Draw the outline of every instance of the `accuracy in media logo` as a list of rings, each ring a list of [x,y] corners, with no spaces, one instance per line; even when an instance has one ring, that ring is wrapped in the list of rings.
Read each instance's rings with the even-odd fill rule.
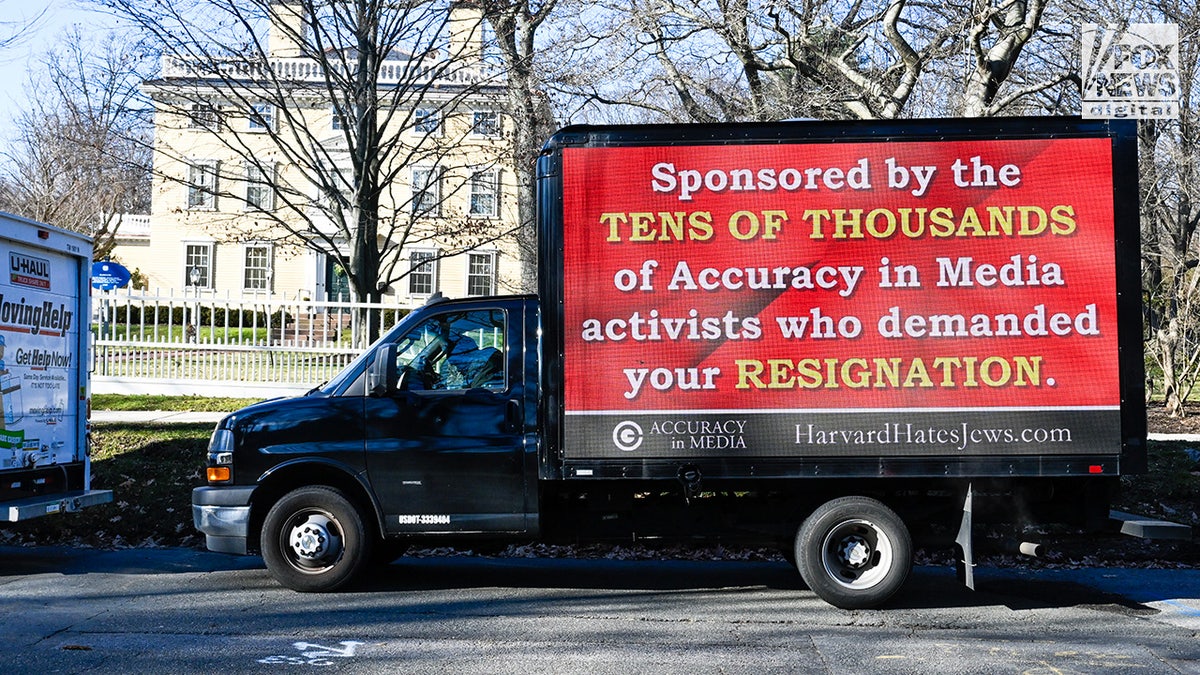
[[[1178,27],[1173,24],[1144,23],[1125,26],[1093,24],[1083,24],[1081,57],[1083,89],[1082,116],[1087,119],[1126,118],[1133,119],[1174,119],[1178,117],[1180,92]]]
[[[645,419],[641,424],[630,420],[620,421],[612,430],[612,442],[616,448],[625,452],[639,450],[648,439],[650,452],[687,451],[743,450],[747,448],[746,437],[747,420],[727,418],[666,417],[662,418]]]
[[[632,452],[640,447],[644,439],[644,432],[640,425],[632,421],[623,421],[615,426],[613,430],[612,439],[615,446],[620,450],[628,452]]]

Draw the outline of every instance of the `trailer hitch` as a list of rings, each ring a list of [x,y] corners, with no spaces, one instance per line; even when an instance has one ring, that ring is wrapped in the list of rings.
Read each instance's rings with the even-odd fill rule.
[[[692,499],[696,498],[700,494],[702,487],[702,475],[699,469],[692,465],[684,465],[679,468],[677,477],[682,485],[685,503],[690,506]]]

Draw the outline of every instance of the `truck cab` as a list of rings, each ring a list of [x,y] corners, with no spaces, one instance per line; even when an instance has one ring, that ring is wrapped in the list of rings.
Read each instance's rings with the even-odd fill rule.
[[[431,302],[413,312],[330,382],[302,397],[264,402],[229,415],[218,424],[208,452],[209,486],[197,488],[193,496],[194,518],[210,549],[234,553],[261,552],[285,585],[313,590],[329,590],[352,578],[369,559],[385,556],[416,536],[437,535],[444,539],[536,535],[538,531],[538,304],[533,296]]]

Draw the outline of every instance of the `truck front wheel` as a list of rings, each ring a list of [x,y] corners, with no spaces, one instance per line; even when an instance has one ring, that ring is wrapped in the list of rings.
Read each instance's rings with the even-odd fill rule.
[[[878,606],[894,595],[904,583],[912,565],[912,547],[910,535],[901,518],[883,503],[867,497],[844,497],[827,502],[815,510],[800,527],[795,540],[795,556],[798,568],[807,586],[826,602],[843,609],[858,609]]]
[[[283,496],[268,512],[262,527],[262,554],[268,570],[277,581],[286,587],[300,592],[322,592],[336,590],[353,580],[364,567],[369,559],[370,538],[361,513],[341,491],[329,487],[313,486],[297,489]]]

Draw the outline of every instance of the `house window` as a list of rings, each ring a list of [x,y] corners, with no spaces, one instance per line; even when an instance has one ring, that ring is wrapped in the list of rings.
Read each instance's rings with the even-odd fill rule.
[[[436,289],[437,263],[435,252],[428,250],[414,250],[410,254],[409,291],[410,295],[431,295]]]
[[[190,288],[211,288],[213,276],[213,244],[209,243],[201,244],[187,244],[185,249],[184,286]]]
[[[269,244],[247,244],[244,249],[243,289],[250,291],[263,291],[270,290],[272,271],[271,266],[272,250]]]
[[[498,136],[500,132],[500,126],[499,113],[496,111],[474,111],[471,130],[472,134],[480,136],[493,137]]]
[[[218,163],[212,160],[203,160],[192,163],[189,168],[187,191],[187,208],[194,210],[211,210],[216,209],[217,173]]]
[[[195,103],[190,106],[188,114],[188,119],[189,127],[195,129],[212,129],[217,126],[219,115],[217,107],[209,103]]]
[[[351,202],[351,191],[353,172],[347,160],[337,157],[322,161],[322,165],[313,184],[317,191],[316,202],[321,208],[333,208],[336,204],[341,208],[348,208]]]
[[[440,190],[440,173],[436,167],[415,167],[412,171],[411,183],[412,187],[412,211],[414,216],[434,217],[439,215],[441,199]]]
[[[485,296],[494,294],[495,262],[495,253],[489,252],[469,254],[469,263],[467,283],[467,296]]]
[[[253,105],[249,115],[249,129],[252,131],[262,131],[274,129],[274,106],[267,103],[258,103]]]
[[[343,115],[339,113],[338,106],[331,106],[331,121],[332,129],[336,131],[340,131],[346,128],[346,121]]]
[[[470,180],[470,194],[469,215],[475,217],[495,217],[498,213],[498,198],[497,172],[493,170],[482,170],[474,173]]]
[[[246,206],[247,210],[270,211],[274,209],[274,190],[272,186],[275,176],[274,168],[270,167],[264,172],[264,167],[254,164],[247,164],[245,180],[246,184]]]
[[[441,135],[441,117],[439,111],[435,109],[416,109],[414,112],[414,129],[418,133],[436,136]]]

